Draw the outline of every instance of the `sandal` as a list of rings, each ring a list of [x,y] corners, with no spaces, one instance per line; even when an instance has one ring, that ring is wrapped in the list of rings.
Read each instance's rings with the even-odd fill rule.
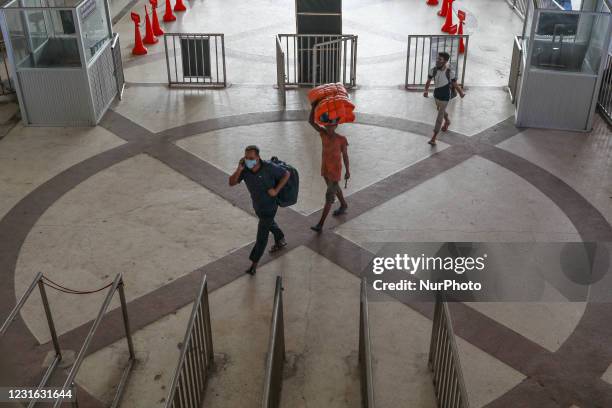
[[[322,228],[323,229],[321,225],[317,224],[318,225],[312,226],[311,225],[310,229],[318,233],[322,232]]]
[[[279,251],[283,249],[287,244],[285,240],[283,239],[282,239],[278,241],[270,248],[269,253],[271,254]]]
[[[334,211],[333,211],[332,215],[335,216],[339,216],[346,213],[348,207],[346,207],[340,206],[339,208]]]

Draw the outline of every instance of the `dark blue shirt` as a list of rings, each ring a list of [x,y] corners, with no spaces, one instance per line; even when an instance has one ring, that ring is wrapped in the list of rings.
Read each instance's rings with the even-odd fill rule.
[[[275,187],[281,179],[285,176],[286,172],[283,168],[271,162],[262,160],[259,170],[255,173],[247,168],[243,170],[239,177],[239,182],[244,180],[250,194],[253,207],[257,215],[274,215],[278,206],[276,198],[269,195],[268,190]]]

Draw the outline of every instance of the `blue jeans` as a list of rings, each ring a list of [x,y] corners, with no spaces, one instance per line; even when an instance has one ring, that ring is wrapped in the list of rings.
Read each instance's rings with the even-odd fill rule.
[[[284,234],[275,221],[274,218],[276,214],[276,209],[273,213],[257,214],[259,219],[256,242],[250,254],[249,259],[253,262],[259,262],[260,258],[262,257],[268,242],[269,233],[272,233],[276,243],[284,238]]]

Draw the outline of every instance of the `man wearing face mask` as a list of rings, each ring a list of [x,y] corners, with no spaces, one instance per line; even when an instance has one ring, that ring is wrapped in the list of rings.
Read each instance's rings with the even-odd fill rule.
[[[271,162],[261,160],[258,146],[251,145],[246,147],[244,156],[239,162],[237,169],[229,178],[229,186],[235,186],[244,180],[251,197],[254,210],[259,219],[256,242],[249,257],[253,264],[245,272],[254,276],[259,261],[263,254],[267,245],[269,233],[273,234],[275,243],[270,250],[271,254],[287,246],[283,233],[274,220],[278,207],[276,196],[289,180],[290,172]]]
[[[435,147],[438,133],[442,130],[443,132],[447,131],[451,123],[447,112],[446,112],[448,104],[455,95],[455,91],[463,98],[465,94],[461,87],[457,83],[456,73],[452,70],[449,62],[450,58],[449,54],[445,52],[440,52],[437,57],[436,62],[436,66],[430,70],[427,81],[425,85],[424,97],[428,98],[428,92],[432,79],[435,83],[434,96],[436,107],[438,111],[432,138],[428,143]]]

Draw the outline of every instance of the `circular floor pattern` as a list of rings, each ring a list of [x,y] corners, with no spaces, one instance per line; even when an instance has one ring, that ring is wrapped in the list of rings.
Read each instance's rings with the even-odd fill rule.
[[[612,387],[598,380],[612,361],[612,349],[604,347],[612,336],[612,308],[607,304],[589,304],[578,326],[557,352],[551,353],[500,324],[461,304],[454,304],[452,308],[457,334],[489,354],[524,374],[528,378],[487,407],[558,406],[604,407],[612,405]],[[157,133],[152,133],[113,111],[108,111],[101,125],[128,143],[87,159],[52,178],[27,195],[0,220],[0,268],[5,274],[0,292],[1,310],[9,310],[15,305],[14,274],[21,247],[28,234],[41,215],[62,196],[88,178],[113,165],[142,153],[146,153],[245,211],[252,213],[247,194],[227,188],[225,173],[174,144],[178,140],[206,132],[240,126],[282,121],[305,121],[308,111],[264,112],[212,119],[180,126]],[[495,146],[519,132],[510,118],[470,138],[450,131],[440,139],[451,146],[351,195],[352,210],[345,222],[405,192],[437,175],[474,156],[481,156],[522,177],[554,202],[565,214],[585,241],[612,241],[612,227],[595,207],[563,181],[536,165]],[[211,291],[238,277],[243,273],[226,273],[236,262],[224,257],[130,303],[132,330],[137,330],[188,303],[195,282],[204,270],[211,278]],[[355,263],[363,249],[332,231],[315,241],[301,231],[319,217],[319,211],[304,216],[291,210],[279,215],[280,221],[296,235],[292,246],[305,245],[351,272],[358,274],[361,270]],[[39,374],[41,361],[50,349],[50,344],[39,345],[20,316],[2,341],[2,346],[12,351],[2,363],[2,371],[14,373],[11,379],[19,384],[33,383]],[[359,115],[359,123],[404,131],[428,137],[431,126],[418,122],[363,113]],[[110,313],[88,353],[92,353],[121,338],[120,330],[112,330],[114,317],[119,316],[116,309]],[[82,338],[89,328],[89,322],[59,337],[63,348],[78,349]],[[100,402],[81,389],[79,395],[82,407],[100,407]],[[407,304],[428,317],[432,311],[418,305]],[[168,298],[168,293],[186,293],[180,299]],[[248,246],[237,251],[238,255],[248,252]],[[146,307],[161,300],[161,307]],[[330,226],[337,226],[342,223],[335,220]]]

